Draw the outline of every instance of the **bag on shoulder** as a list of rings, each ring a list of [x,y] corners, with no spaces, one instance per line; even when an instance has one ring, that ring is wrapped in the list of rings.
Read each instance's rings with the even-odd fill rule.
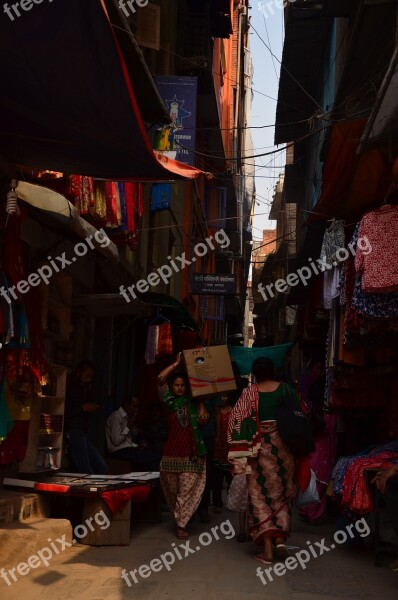
[[[298,407],[293,396],[291,394],[288,387],[284,384],[283,389],[284,393],[277,406],[276,413],[276,421],[280,435],[283,441],[293,454],[298,457],[305,456],[312,453],[315,449],[311,424],[309,419],[305,416],[300,407]]]

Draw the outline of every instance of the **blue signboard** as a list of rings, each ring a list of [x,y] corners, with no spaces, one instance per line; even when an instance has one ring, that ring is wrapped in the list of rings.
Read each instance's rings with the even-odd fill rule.
[[[192,166],[195,166],[195,154],[191,151],[195,151],[196,139],[197,86],[197,77],[180,77],[156,76],[155,81],[158,91],[162,99],[166,106],[171,118],[171,123],[162,127],[156,128],[154,136],[154,148],[163,152],[170,157]]]

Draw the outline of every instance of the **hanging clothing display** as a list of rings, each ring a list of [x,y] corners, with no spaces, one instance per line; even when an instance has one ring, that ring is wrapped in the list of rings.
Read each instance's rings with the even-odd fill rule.
[[[358,239],[367,241],[367,252],[363,251],[362,244],[357,246],[355,260],[356,271],[362,275],[361,288],[364,292],[376,292],[383,293],[391,291],[398,291],[398,250],[396,242],[398,233],[398,207],[386,205],[375,211],[367,213],[361,221],[358,233]]]
[[[335,262],[339,262],[335,252],[345,247],[345,235],[343,222],[337,220],[332,222],[328,229],[325,232],[322,245],[320,256],[321,259],[325,258],[327,263],[331,265]]]
[[[158,345],[159,335],[159,326],[153,325],[154,326],[149,326],[148,330],[146,346],[145,357],[145,361],[147,365],[151,365],[156,363],[156,357]]]
[[[113,182],[105,182],[106,200],[106,228],[118,227],[117,210],[117,184]]]
[[[340,221],[333,221],[327,230],[325,231],[320,255],[320,259],[328,264],[330,268],[324,271],[323,277],[324,281],[323,288],[323,300],[325,309],[331,309],[333,299],[339,296],[340,290],[340,275],[339,258],[336,254],[345,246],[345,235],[343,223]]]
[[[107,215],[106,202],[106,190],[105,181],[94,181],[94,203],[93,216],[100,219],[105,220]]]
[[[341,271],[340,267],[336,266],[332,270],[324,272],[324,287],[323,291],[324,309],[331,309],[333,300],[339,297],[340,293],[340,279]]]
[[[171,323],[164,323],[159,326],[158,345],[156,354],[157,356],[166,355],[173,355],[173,345],[172,336]]]
[[[80,214],[89,214],[91,209],[95,206],[94,187],[94,182],[92,177],[77,175],[71,175],[68,182],[66,192],[67,195],[71,200]]]

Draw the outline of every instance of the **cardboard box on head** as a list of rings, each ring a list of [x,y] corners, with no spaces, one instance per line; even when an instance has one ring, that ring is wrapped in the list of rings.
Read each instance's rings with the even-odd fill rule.
[[[193,398],[218,394],[230,391],[236,390],[236,383],[227,346],[215,346],[182,351],[189,380],[191,391],[191,395]]]

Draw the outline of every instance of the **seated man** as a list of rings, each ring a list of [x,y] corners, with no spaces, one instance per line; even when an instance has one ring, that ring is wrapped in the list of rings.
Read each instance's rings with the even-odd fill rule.
[[[384,495],[385,502],[388,513],[391,520],[397,536],[398,536],[398,464],[394,465],[394,466],[379,472],[373,480],[379,489],[380,493]],[[391,569],[398,572],[398,558],[391,565]]]
[[[140,432],[134,425],[138,410],[138,403],[137,398],[133,397],[124,401],[121,407],[110,415],[107,421],[105,430],[107,447],[110,458],[113,458],[130,461],[135,469],[142,471],[155,471],[159,470],[159,464],[161,456],[159,451],[149,449],[144,442],[139,440]]]

